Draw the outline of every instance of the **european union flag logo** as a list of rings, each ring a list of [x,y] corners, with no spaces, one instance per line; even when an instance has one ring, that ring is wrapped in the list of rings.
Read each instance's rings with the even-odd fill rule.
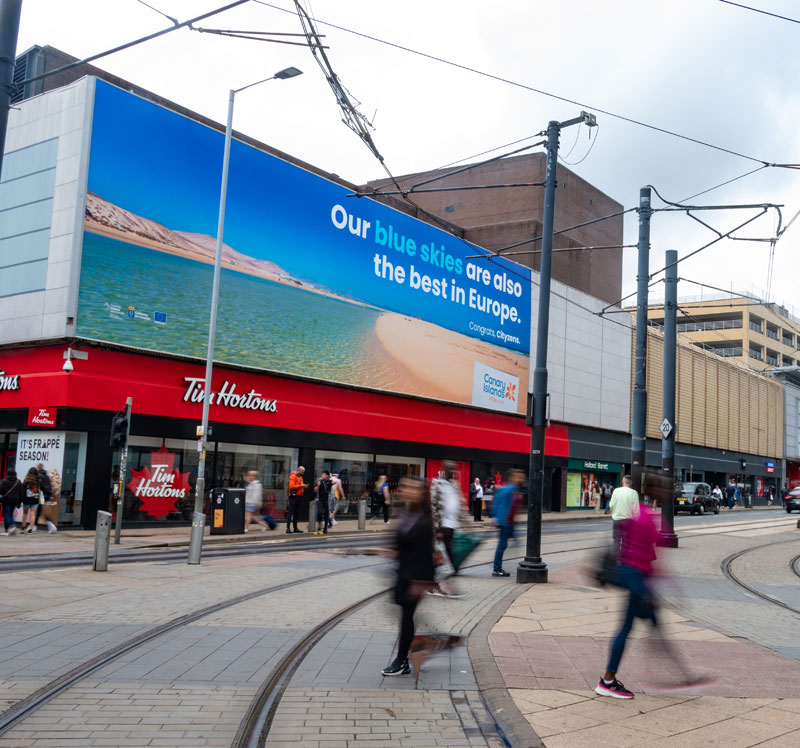
[[[154,322],[158,324],[167,324],[167,314],[164,312],[154,311]]]

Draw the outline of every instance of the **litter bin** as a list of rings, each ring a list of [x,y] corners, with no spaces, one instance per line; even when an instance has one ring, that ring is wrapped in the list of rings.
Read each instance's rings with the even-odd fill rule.
[[[217,488],[212,491],[211,504],[211,520],[210,535],[242,534],[244,530],[245,502],[245,489],[239,488]]]

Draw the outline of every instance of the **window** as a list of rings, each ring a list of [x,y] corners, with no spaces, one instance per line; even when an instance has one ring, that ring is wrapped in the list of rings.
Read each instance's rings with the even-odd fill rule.
[[[750,315],[749,324],[750,330],[759,333],[763,333],[763,322],[760,318]]]
[[[749,357],[759,361],[763,361],[763,356],[762,351],[760,347],[756,348],[755,349],[752,345],[749,350]]]
[[[773,366],[779,366],[779,360],[778,353],[770,349],[767,349],[765,359],[767,363]]]
[[[794,366],[794,360],[790,357],[784,355],[783,358],[783,364],[781,364],[785,367],[789,367]]]
[[[766,331],[766,335],[770,338],[777,341],[779,338],[778,332],[778,328],[767,323]]]
[[[397,486],[401,477],[411,476],[424,477],[425,462],[424,458],[418,458],[395,456],[377,455],[375,463],[375,476],[387,475],[388,479],[392,506],[400,505],[400,501],[396,496]]]
[[[324,469],[339,476],[341,481],[344,495],[339,497],[339,515],[357,515],[358,505],[358,500],[362,498],[368,498],[372,489],[373,479],[373,454],[367,454],[325,451],[317,449],[314,474],[318,478]]]
[[[783,344],[789,347],[794,347],[794,335],[790,331],[784,330],[782,332],[782,340]]]

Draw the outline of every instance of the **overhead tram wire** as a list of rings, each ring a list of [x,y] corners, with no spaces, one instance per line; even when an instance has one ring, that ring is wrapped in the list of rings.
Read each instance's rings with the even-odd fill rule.
[[[766,166],[778,168],[800,168],[799,164],[785,164],[775,163],[686,135],[576,100],[572,99],[497,75],[489,73],[396,43],[387,41],[371,35],[329,22],[316,19],[317,23],[372,41],[484,77],[602,114],[657,132]],[[264,0],[252,0],[258,4],[285,13],[296,15],[295,11],[280,7]]]
[[[18,85],[22,85],[49,77],[56,74],[93,61],[151,40],[185,27],[191,28],[192,24],[242,5],[251,0],[235,0],[230,3],[169,27],[107,50],[26,79]]]
[[[730,0],[720,0],[722,3],[737,7],[761,14],[798,24],[800,24],[800,20],[774,13],[758,8],[734,2]]]

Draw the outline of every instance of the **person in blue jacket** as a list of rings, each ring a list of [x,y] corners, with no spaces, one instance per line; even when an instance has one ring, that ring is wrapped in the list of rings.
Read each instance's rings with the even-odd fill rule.
[[[499,538],[494,560],[492,576],[499,577],[507,577],[511,574],[505,571],[502,566],[503,558],[509,539],[513,537],[515,516],[522,502],[521,487],[525,478],[524,472],[515,468],[508,470],[505,485],[498,489],[494,496],[492,506],[492,515],[499,531]]]

